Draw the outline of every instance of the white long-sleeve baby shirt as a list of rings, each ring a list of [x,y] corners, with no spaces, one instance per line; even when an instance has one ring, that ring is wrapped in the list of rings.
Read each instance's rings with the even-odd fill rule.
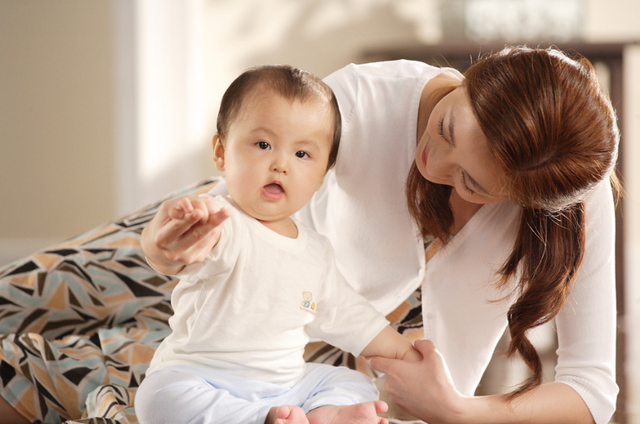
[[[180,280],[171,298],[175,314],[169,322],[173,331],[159,347],[152,361],[149,372],[169,367],[183,366],[211,368],[241,376],[291,386],[297,382],[304,372],[303,350],[310,338],[321,339],[356,355],[388,324],[387,320],[367,301],[347,284],[336,270],[334,253],[327,239],[298,222],[298,238],[289,238],[276,233],[246,214],[219,195],[214,201],[231,211],[231,217],[226,221],[219,241],[203,263],[188,266],[179,274]]]

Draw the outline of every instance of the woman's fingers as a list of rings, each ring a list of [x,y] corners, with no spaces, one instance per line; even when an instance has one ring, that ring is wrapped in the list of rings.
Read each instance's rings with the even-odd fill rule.
[[[374,369],[384,373],[386,377],[385,387],[388,392],[390,401],[396,404],[413,416],[417,417],[426,422],[444,422],[444,417],[450,417],[457,412],[461,396],[456,390],[443,357],[430,340],[418,340],[413,344],[424,358],[417,362],[398,360],[378,357],[370,358],[369,362]]]
[[[423,356],[424,357],[427,355],[437,352],[435,345],[432,340],[425,339],[421,339],[414,342],[414,346]]]
[[[399,360],[382,357],[371,357],[367,359],[369,363],[373,369],[382,373],[387,374],[390,369],[396,361],[401,361]]]

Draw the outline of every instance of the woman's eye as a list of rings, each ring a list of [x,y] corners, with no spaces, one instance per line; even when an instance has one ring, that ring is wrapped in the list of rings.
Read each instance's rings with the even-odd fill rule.
[[[461,183],[465,191],[466,191],[470,194],[475,194],[475,191],[468,186],[466,180],[464,173],[462,173],[461,176]]]
[[[268,142],[264,141],[260,141],[255,144],[259,147],[259,148],[265,150],[270,148],[270,146]]]
[[[308,158],[309,156],[309,154],[303,151],[298,151],[295,153],[296,157],[301,158]]]
[[[442,117],[438,122],[438,133],[440,137],[446,141],[446,139],[444,135],[444,128],[443,130],[444,124],[444,117]]]

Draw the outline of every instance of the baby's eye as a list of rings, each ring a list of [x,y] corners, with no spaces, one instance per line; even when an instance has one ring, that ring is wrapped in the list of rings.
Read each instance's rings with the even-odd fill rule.
[[[255,144],[261,149],[266,150],[270,148],[270,146],[268,142],[264,141],[260,141]]]
[[[310,157],[308,153],[303,151],[298,151],[295,153],[296,157],[301,158],[306,158]]]

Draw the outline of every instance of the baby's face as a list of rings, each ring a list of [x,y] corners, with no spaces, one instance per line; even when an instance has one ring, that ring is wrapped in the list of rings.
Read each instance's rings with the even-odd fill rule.
[[[319,98],[311,98],[304,102],[287,100],[271,92],[261,90],[245,100],[238,115],[230,125],[226,139],[214,146],[214,158],[217,168],[224,171],[229,194],[242,210],[260,221],[269,222],[284,220],[304,206],[322,185],[332,144],[333,132],[333,120],[329,103]]]

